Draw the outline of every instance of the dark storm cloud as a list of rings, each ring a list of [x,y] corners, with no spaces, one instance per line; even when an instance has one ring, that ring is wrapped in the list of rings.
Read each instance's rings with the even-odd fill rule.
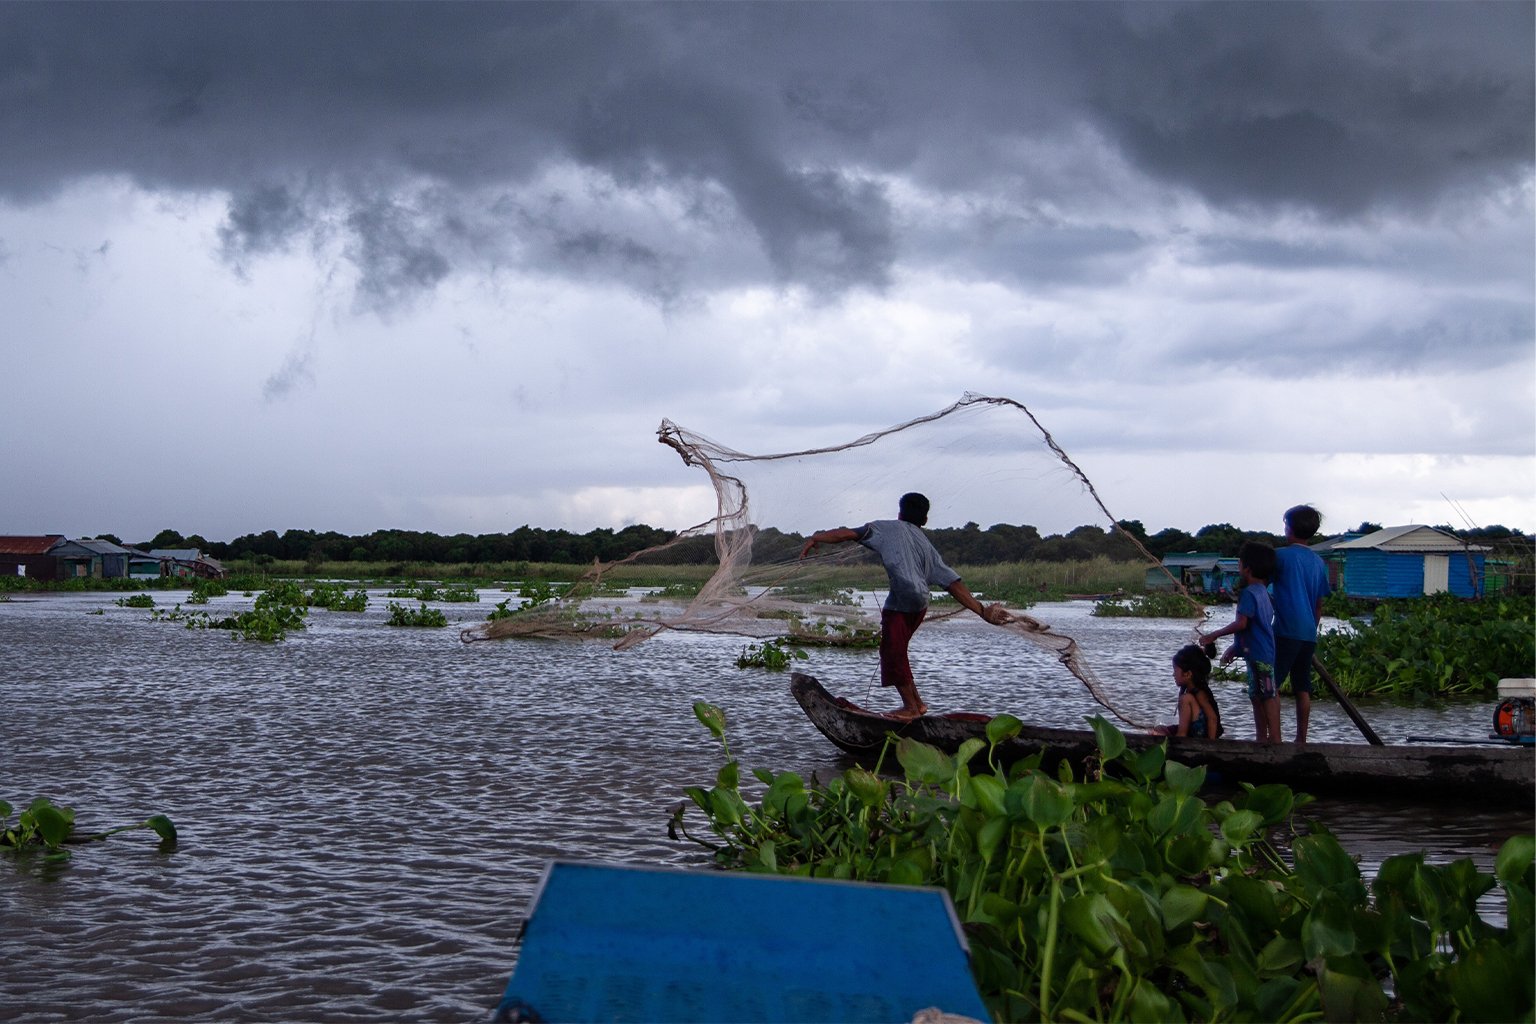
[[[280,4],[0,4],[0,195],[25,203],[92,175],[126,175],[144,187],[228,193],[221,247],[232,264],[288,246],[307,231],[344,230],[364,303],[381,307],[435,286],[456,269],[553,256],[557,266],[621,267],[620,279],[666,302],[723,266],[828,293],[887,284],[898,259],[921,263],[884,182],[889,176],[938,194],[988,193],[1008,203],[1069,205],[1099,169],[1047,176],[1017,155],[1024,147],[1064,147],[1087,132],[1155,183],[1172,184],[1232,210],[1295,207],[1336,217],[1432,205],[1448,194],[1528,176],[1532,160],[1532,4],[1297,4]],[[647,189],[723,197],[732,210],[689,219],[699,237],[658,237],[637,227],[542,218],[534,236],[495,240],[518,223],[471,203],[499,188],[530,188],[550,169],[575,163],[637,193]],[[1055,245],[1112,250],[1135,241],[1074,231]],[[743,230],[762,255],[760,268],[732,253]],[[1038,252],[1052,271],[1071,272],[1046,246]],[[959,220],[953,234],[966,240],[977,225]]]

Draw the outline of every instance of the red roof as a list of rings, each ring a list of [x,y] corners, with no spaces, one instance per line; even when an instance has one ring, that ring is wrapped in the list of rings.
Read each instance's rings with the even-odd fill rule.
[[[11,555],[39,555],[44,554],[55,545],[64,539],[63,535],[45,535],[43,536],[0,536],[0,554]]]

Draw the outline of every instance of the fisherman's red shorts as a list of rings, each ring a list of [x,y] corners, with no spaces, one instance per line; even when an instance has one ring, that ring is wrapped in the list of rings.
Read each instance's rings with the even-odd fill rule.
[[[915,613],[891,611],[882,611],[882,624],[879,650],[882,686],[891,687],[909,684],[916,686],[908,654],[909,644],[912,636],[925,619],[926,609]]]

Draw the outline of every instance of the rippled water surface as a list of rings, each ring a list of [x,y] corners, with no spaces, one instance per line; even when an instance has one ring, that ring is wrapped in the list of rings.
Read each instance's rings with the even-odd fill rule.
[[[666,824],[686,785],[710,784],[721,762],[718,745],[692,716],[691,702],[706,698],[727,710],[732,751],[746,766],[829,774],[847,766],[788,697],[786,675],[735,669],[741,638],[667,633],[631,651],[544,642],[460,643],[456,629],[387,628],[384,592],[374,591],[368,613],[312,612],[308,628],[275,645],[238,642],[223,632],[186,630],[97,594],[40,595],[0,602],[0,797],[20,805],[39,795],[75,807],[85,828],[111,827],[166,813],[182,836],[176,851],[162,854],[148,831],[78,848],[70,866],[47,875],[0,859],[0,1020],[486,1020],[517,958],[515,936],[544,863],[556,857],[677,866],[703,864],[696,847],[667,839]],[[1076,725],[1098,708],[1052,660],[969,618],[926,625],[913,646],[925,699],[936,709],[1006,710],[1045,724]],[[1369,866],[1398,851],[1426,849],[1436,860],[1471,854],[1487,869],[1497,842],[1531,826],[1531,810],[1426,809],[1404,801],[1326,802],[1317,812]],[[1190,636],[1188,623],[1089,617],[1089,603],[1044,604],[1034,614],[1081,641],[1120,708],[1135,717],[1167,719],[1173,710],[1167,659]],[[1363,708],[1388,743],[1416,734],[1479,736],[1488,732],[1490,708],[1479,704],[1435,711]],[[815,652],[807,667],[835,691],[876,707],[896,702],[878,690],[873,653]],[[1354,726],[1334,704],[1314,704],[1313,740],[1357,740]],[[1234,735],[1250,735],[1239,688],[1217,688]],[[502,593],[486,591],[480,605],[439,605],[456,625],[479,621]],[[232,593],[208,610],[248,608],[251,599]],[[156,593],[161,608],[187,595]]]

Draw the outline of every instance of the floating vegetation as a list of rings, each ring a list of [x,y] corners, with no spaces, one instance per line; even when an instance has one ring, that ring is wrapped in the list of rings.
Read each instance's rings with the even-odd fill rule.
[[[1320,634],[1317,653],[1346,694],[1362,696],[1386,696],[1421,703],[1448,697],[1468,697],[1493,693],[1500,678],[1529,676],[1536,657],[1535,606],[1529,597],[1485,598],[1474,602],[1444,594],[1432,596],[1382,601],[1368,615],[1348,619],[1348,628]]]
[[[204,611],[182,611],[180,603],[170,612],[156,608],[151,617],[154,621],[183,621],[188,629],[215,629],[230,630],[241,639],[262,642],[276,642],[284,639],[289,631],[300,630],[305,627],[308,599],[296,585],[278,585],[256,597],[254,609],[233,615],[216,618]]]
[[[347,612],[361,612],[366,610],[368,605],[367,590],[359,588],[349,594],[342,583],[333,582],[314,585],[308,597],[309,606],[325,608],[332,611]]]
[[[736,661],[737,668],[762,668],[772,671],[784,671],[794,660],[805,660],[809,657],[804,650],[790,646],[783,646],[772,640],[767,640],[760,643],[749,644],[739,655]]]
[[[389,612],[388,625],[403,627],[443,627],[448,624],[446,616],[441,610],[428,608],[423,601],[418,610],[413,610],[395,602],[390,602],[387,607]]]
[[[188,604],[207,604],[210,598],[225,595],[229,592],[228,585],[218,580],[206,578],[199,578],[193,584],[191,593],[187,600]]]
[[[1091,614],[1097,617],[1189,618],[1198,618],[1205,614],[1203,607],[1184,595],[1174,592],[1154,592],[1141,595],[1109,597],[1097,600]]]
[[[1320,824],[1295,825],[1293,814],[1311,800],[1281,785],[1251,786],[1211,803],[1202,794],[1207,772],[1168,759],[1167,744],[1133,752],[1120,731],[1099,716],[1091,720],[1100,754],[1081,774],[1068,762],[1044,764],[1039,753],[1004,770],[992,760],[996,746],[1019,733],[1019,719],[1001,715],[953,756],[907,738],[888,743],[882,763],[894,756],[897,778],[855,766],[826,782],[758,769],[761,797],[751,805],[740,789],[742,770],[726,744],[724,712],[700,701],[694,713],[721,743],[726,761],[711,787],[691,786],[672,818],[668,835],[702,845],[724,869],[944,888],[950,895],[970,946],[972,972],[993,1019],[1001,1021],[1092,1021],[1531,1020],[1536,988],[1530,969],[1536,913],[1536,836],[1517,834],[1501,847],[1491,876],[1467,859],[1436,866],[1418,852],[1388,857],[1368,886],[1354,857]],[[1484,920],[1478,899],[1500,887],[1508,928]],[[708,834],[690,833],[684,818],[692,807],[704,812]]]
[[[64,845],[103,840],[112,835],[127,831],[148,829],[160,836],[162,850],[167,851],[175,847],[177,839],[176,827],[165,815],[157,814],[140,823],[112,828],[98,833],[82,834],[76,830],[74,809],[57,805],[39,796],[19,813],[16,823],[11,822],[13,806],[0,799],[0,848],[20,856],[40,854],[45,862],[67,861],[72,854]]]
[[[143,593],[117,599],[114,603],[118,606],[132,608],[155,608],[155,603],[151,594]]]
[[[861,627],[838,622],[820,622],[806,623],[797,620],[788,639],[793,644],[802,646],[871,649],[878,648],[880,640],[880,629]]]

